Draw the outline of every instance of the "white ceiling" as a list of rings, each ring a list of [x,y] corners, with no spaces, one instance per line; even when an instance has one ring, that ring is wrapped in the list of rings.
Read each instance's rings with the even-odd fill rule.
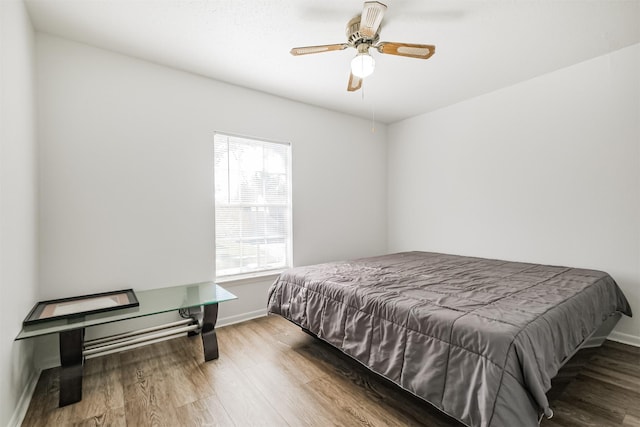
[[[640,42],[640,0],[492,0],[381,0],[389,6],[381,28],[381,41],[436,44],[436,54],[428,61],[373,53],[377,63],[375,73],[364,81],[364,91],[346,92],[350,59],[356,54],[354,49],[295,57],[288,54],[291,47],[345,42],[345,24],[362,10],[362,0],[25,0],[34,26],[37,30],[238,85],[338,111],[389,123],[436,109],[507,86]]]

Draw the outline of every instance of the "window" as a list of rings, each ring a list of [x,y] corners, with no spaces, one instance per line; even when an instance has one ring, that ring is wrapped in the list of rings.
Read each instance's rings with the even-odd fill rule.
[[[216,133],[214,139],[215,224],[216,274],[219,277],[254,273],[291,267],[291,157],[289,144],[270,142]]]

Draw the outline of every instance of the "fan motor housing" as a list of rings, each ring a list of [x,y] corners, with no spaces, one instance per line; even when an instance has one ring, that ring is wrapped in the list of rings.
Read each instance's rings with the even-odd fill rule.
[[[349,46],[357,48],[359,44],[365,43],[370,46],[376,43],[379,39],[379,33],[376,33],[373,38],[369,38],[362,35],[359,30],[360,26],[361,16],[356,16],[348,22],[346,29],[347,42]]]

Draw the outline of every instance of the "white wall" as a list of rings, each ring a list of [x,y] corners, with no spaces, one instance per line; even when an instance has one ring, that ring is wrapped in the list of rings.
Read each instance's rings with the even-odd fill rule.
[[[53,298],[122,288],[147,289],[214,279],[213,135],[216,130],[292,143],[293,162],[293,206],[294,264],[300,265],[383,253],[386,249],[386,127],[381,125],[373,135],[368,121],[336,113],[230,85],[40,33],[36,38],[38,82],[40,181],[40,298]],[[237,319],[238,313],[265,312],[269,280],[230,287],[240,296],[238,301],[221,304],[220,319]]]
[[[614,338],[640,345],[640,44],[495,92],[388,126],[388,183],[389,251],[422,250],[601,269],[610,273],[623,289],[636,313],[634,319],[622,318]]]
[[[37,230],[36,175],[34,67],[34,33],[23,4],[19,1],[1,0],[0,5],[0,301],[2,305],[0,312],[0,425],[5,426],[20,419],[26,407],[18,404],[28,403],[30,385],[34,383],[36,371],[33,366],[33,343],[13,340],[20,331],[22,320],[37,299]]]

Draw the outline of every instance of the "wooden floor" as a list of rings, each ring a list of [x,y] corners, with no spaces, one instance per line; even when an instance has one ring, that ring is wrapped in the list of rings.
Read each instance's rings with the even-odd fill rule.
[[[195,426],[208,425],[237,426],[333,426],[371,426],[388,425],[462,426],[429,405],[370,373],[360,365],[324,343],[305,334],[293,325],[278,317],[272,316],[218,329],[220,356],[219,360],[203,363],[201,339],[187,337],[86,361],[82,402],[58,409],[58,368],[43,371],[22,426]],[[556,414],[551,420],[544,420],[541,426],[640,426],[640,349],[607,341],[603,347],[585,352],[577,359],[580,373],[551,404]]]

